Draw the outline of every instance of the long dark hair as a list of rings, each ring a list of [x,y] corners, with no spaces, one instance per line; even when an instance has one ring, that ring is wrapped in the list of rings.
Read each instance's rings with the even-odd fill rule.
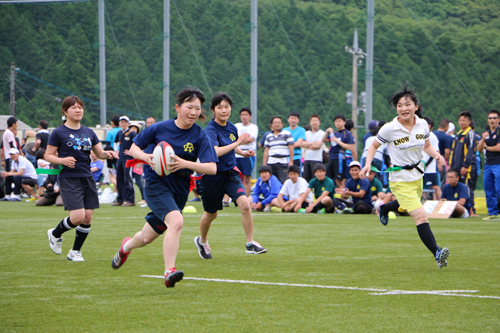
[[[420,105],[420,103],[416,94],[416,89],[409,89],[409,81],[407,81],[405,85],[402,89],[402,90],[394,94],[389,101],[390,105],[396,108],[398,103],[400,99],[404,97],[406,98],[410,98],[418,108],[415,112],[415,113],[419,118],[423,118],[422,114],[423,110],[423,109]]]

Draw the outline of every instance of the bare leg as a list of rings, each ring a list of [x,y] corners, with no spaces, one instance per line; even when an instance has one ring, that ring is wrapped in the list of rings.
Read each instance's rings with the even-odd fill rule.
[[[238,197],[236,201],[237,204],[241,212],[242,220],[242,224],[246,237],[246,242],[249,243],[253,241],[253,217],[249,203],[247,197],[242,195],[243,196]]]
[[[180,211],[176,210],[169,212],[165,217],[165,223],[168,228],[165,234],[163,245],[163,251],[165,266],[165,271],[175,266],[175,261],[178,253],[180,237],[183,225],[183,218]]]
[[[204,213],[200,221],[200,242],[202,243],[206,243],[209,230],[212,222],[217,216],[217,212],[213,213],[204,212]]]
[[[424,208],[423,207],[419,207],[419,208],[409,212],[410,216],[413,218],[416,223],[416,225],[419,225],[423,223],[428,223],[428,218]]]
[[[247,197],[248,196],[250,196],[251,188],[251,176],[244,176],[243,178],[243,182]]]
[[[38,199],[38,197],[36,193],[34,191],[32,187],[32,186],[26,184],[22,184],[23,189],[30,194],[31,197],[34,197]]]
[[[153,230],[153,228],[148,224],[150,223],[145,223],[145,224],[142,230],[136,233],[133,238],[128,241],[125,246],[126,246],[126,250],[127,252],[133,250],[131,249],[142,247],[152,242],[161,235],[157,233]]]

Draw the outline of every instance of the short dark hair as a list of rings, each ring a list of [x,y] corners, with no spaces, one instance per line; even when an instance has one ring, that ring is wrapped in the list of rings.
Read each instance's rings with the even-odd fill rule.
[[[454,169],[450,169],[446,172],[449,173],[454,173],[455,175],[455,176],[459,178],[460,176],[460,174],[458,170]]]
[[[441,120],[439,124],[439,128],[444,128],[448,127],[449,120],[445,118],[441,119]]]
[[[345,123],[346,119],[345,116],[342,114],[337,114],[334,118],[333,120],[342,119]]]
[[[429,117],[426,116],[422,118],[431,126],[432,129],[434,126],[434,121]]]
[[[460,113],[458,118],[462,117],[462,116],[467,118],[472,121],[472,116],[470,112],[468,111],[464,111],[460,112]]]
[[[39,125],[40,127],[41,125],[42,129],[48,129],[48,125],[49,125],[48,121],[43,119],[44,120],[40,120]]]
[[[500,112],[498,110],[494,109],[493,109],[489,111],[488,114],[488,115],[492,113],[498,114],[497,115],[499,118],[500,116]]]
[[[314,114],[310,116],[309,120],[313,119],[311,118],[316,118],[321,121],[321,119],[319,115],[315,114]]]
[[[248,112],[251,117],[252,113],[252,112],[250,108],[248,107],[243,107],[243,109],[242,107],[239,111],[240,116],[242,112]]]
[[[389,101],[390,105],[396,108],[400,99],[404,97],[409,98],[413,101],[415,105],[419,107],[420,108],[415,111],[415,114],[420,118],[422,118],[422,110],[420,107],[420,103],[416,94],[416,89],[409,89],[409,82],[407,81],[404,87],[398,92],[393,95]]]
[[[117,126],[119,126],[119,120],[120,116],[118,115],[113,115],[111,118],[111,122]]]
[[[64,112],[68,110],[68,109],[76,104],[80,105],[83,109],[84,107],[83,103],[81,100],[78,96],[72,95],[73,96],[68,96],[63,100],[62,104],[62,108],[61,115],[64,116]]]
[[[278,118],[279,119],[283,122],[282,118],[279,116],[273,116],[272,118],[271,116],[270,122],[270,126],[272,124],[274,119]]]
[[[268,172],[272,174],[272,168],[268,165],[262,165],[259,169],[259,174],[263,172]]]
[[[299,167],[295,165],[292,165],[288,167],[288,173],[292,172],[300,174],[300,169]]]
[[[219,92],[215,94],[215,95],[212,99],[211,105],[209,109],[214,110],[217,105],[221,104],[222,101],[226,100],[232,108],[233,104],[233,102],[230,96],[225,92]]]
[[[8,128],[12,127],[16,122],[17,124],[18,119],[17,121],[17,118],[13,117],[9,117],[7,121],[7,124]]]
[[[300,119],[300,114],[297,112],[293,111],[289,113],[287,119],[292,116],[294,116]]]
[[[326,171],[326,166],[325,168],[324,164],[320,163],[318,163],[314,166],[313,170],[313,174],[314,173],[319,170],[324,171]]]
[[[380,127],[378,126],[376,126],[371,129],[373,130],[370,130],[370,134],[373,136],[376,136],[378,133],[380,129]]]
[[[187,86],[178,93],[176,95],[176,102],[178,106],[182,105],[183,103],[192,101],[198,98],[202,105],[206,100],[206,99],[202,91],[196,88],[191,86]]]
[[[476,128],[476,124],[474,120],[472,120],[470,124],[471,129],[474,130]]]
[[[345,126],[344,126],[346,130],[351,131],[352,128],[354,128],[354,123],[352,119],[347,119],[345,123]]]

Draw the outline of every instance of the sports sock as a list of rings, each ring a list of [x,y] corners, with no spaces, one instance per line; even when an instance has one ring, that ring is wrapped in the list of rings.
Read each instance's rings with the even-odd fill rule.
[[[325,208],[325,205],[321,202],[319,202],[312,210],[313,213],[315,213],[323,208]]]
[[[391,211],[396,212],[400,206],[397,200],[394,200],[390,202],[381,206],[380,208],[384,214],[388,214]]]
[[[347,206],[341,201],[336,198],[333,201],[333,206],[337,208],[338,209],[343,210],[347,208]]]
[[[80,224],[76,229],[75,241],[74,243],[73,250],[78,251],[80,251],[81,248],[86,239],[89,232],[90,232],[91,226],[90,224]]]
[[[70,219],[69,215],[68,217],[64,218],[53,231],[52,233],[55,238],[61,238],[61,235],[67,231],[71,230],[71,229],[75,228],[75,225],[72,224],[70,220]]]
[[[123,251],[129,253],[127,252],[131,252],[127,249],[127,246],[126,246],[128,243],[129,242],[132,240],[130,239],[126,242],[125,243],[123,247]]]
[[[433,255],[435,255],[438,248],[433,234],[430,228],[429,223],[424,223],[417,225],[417,227],[418,233],[422,241],[427,248],[431,251]]]

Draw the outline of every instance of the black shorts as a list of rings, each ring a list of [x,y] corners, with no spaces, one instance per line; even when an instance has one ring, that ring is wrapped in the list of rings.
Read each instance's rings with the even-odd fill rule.
[[[437,173],[427,173],[425,174],[424,175],[424,184],[429,188],[432,186],[437,186],[438,184],[438,178]]]
[[[37,185],[37,179],[33,179],[28,177],[23,177],[22,182],[23,185],[27,185],[32,186],[32,187]]]
[[[95,209],[99,208],[99,200],[96,185],[93,177],[79,178],[58,178],[60,193],[64,203],[65,210],[71,211],[84,208],[85,209]]]
[[[226,193],[236,205],[236,200],[241,196],[246,196],[245,189],[238,174],[232,174],[228,180],[217,182],[210,182],[206,181],[202,177],[200,184],[200,193],[202,198],[204,210],[208,213],[213,213],[223,209],[222,199]]]
[[[165,216],[172,211],[177,210],[181,212],[185,205],[189,195],[176,194],[171,191],[163,181],[146,181],[144,196],[149,208],[151,209],[151,212],[147,214],[145,218],[148,223],[152,227],[154,231],[161,235],[168,228],[164,222]]]
[[[348,167],[347,168],[347,163],[345,159],[344,160],[334,159],[330,159],[326,167],[326,176],[334,180],[336,179],[341,180],[345,179],[345,175],[344,174]]]

